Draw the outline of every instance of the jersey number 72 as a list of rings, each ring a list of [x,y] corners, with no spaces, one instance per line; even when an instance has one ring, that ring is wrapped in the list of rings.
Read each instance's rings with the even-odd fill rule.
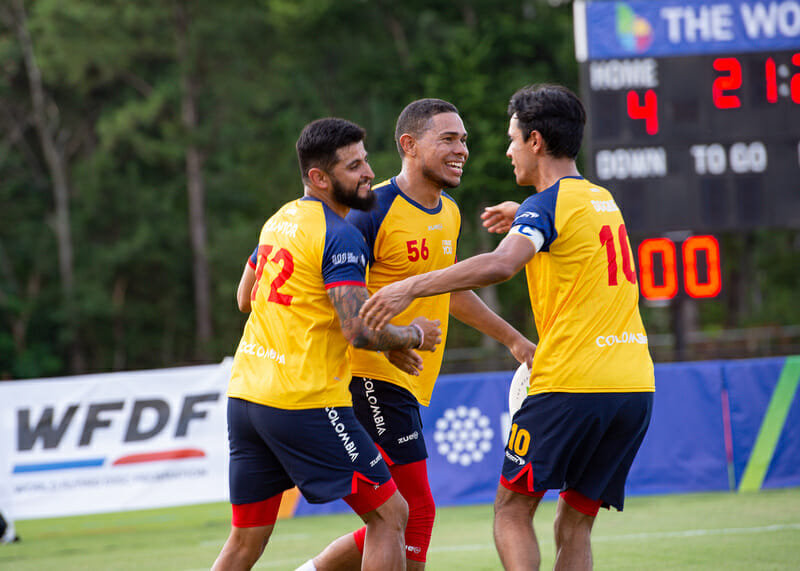
[[[284,248],[279,248],[269,261],[273,263],[281,264],[281,272],[270,282],[270,291],[267,300],[273,302],[283,305],[290,305],[292,300],[292,296],[278,291],[280,287],[284,285],[294,271],[294,262],[292,254]],[[259,287],[264,268],[273,249],[272,245],[261,244],[258,248],[258,261],[256,270],[255,283],[251,293],[251,300],[255,300],[257,291]]]

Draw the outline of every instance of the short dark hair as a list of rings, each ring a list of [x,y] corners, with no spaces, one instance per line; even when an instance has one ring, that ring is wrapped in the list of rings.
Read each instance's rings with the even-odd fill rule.
[[[582,103],[574,93],[565,87],[551,84],[536,84],[521,88],[511,98],[508,108],[508,116],[516,116],[524,141],[527,141],[532,131],[538,131],[544,139],[548,154],[556,158],[576,158],[581,146],[586,118],[586,113]]]
[[[296,143],[296,148],[302,179],[307,182],[308,173],[311,168],[319,168],[326,172],[330,172],[339,160],[337,152],[340,148],[366,140],[366,131],[358,125],[344,119],[330,117],[316,120],[306,125],[302,131]]]
[[[400,136],[407,133],[418,139],[427,130],[428,124],[432,117],[441,113],[459,113],[458,109],[452,104],[444,100],[432,98],[424,98],[412,102],[406,106],[400,114],[397,120],[395,132],[395,139],[397,147],[401,157],[405,155],[400,143]]]

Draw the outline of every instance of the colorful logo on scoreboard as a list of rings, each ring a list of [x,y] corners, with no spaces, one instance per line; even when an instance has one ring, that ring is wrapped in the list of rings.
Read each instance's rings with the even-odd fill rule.
[[[643,17],[635,13],[628,4],[620,2],[616,3],[616,35],[619,42],[622,47],[629,52],[642,53],[646,51],[651,45],[653,41],[653,29],[649,21]]]

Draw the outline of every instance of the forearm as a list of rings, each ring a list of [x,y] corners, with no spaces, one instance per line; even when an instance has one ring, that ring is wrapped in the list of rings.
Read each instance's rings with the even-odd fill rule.
[[[506,346],[510,347],[522,338],[522,334],[488,307],[476,293],[467,291],[452,293],[450,307],[450,313],[453,317],[485,334]]]
[[[360,331],[355,332],[349,340],[354,347],[358,348],[378,351],[382,351],[398,349],[415,348],[419,347],[421,340],[420,331],[413,327],[409,326],[397,326],[390,324],[378,331],[374,331],[366,327],[358,317],[357,319],[361,322]]]
[[[246,264],[237,289],[237,302],[240,312],[247,313],[251,311],[251,294],[253,286],[255,282],[255,270],[247,264]]]
[[[457,263],[450,267],[411,277],[401,282],[407,288],[410,295],[415,298],[431,296],[449,292],[457,292],[477,289],[508,280],[514,275],[515,269],[502,262],[495,253],[491,252],[474,256],[463,261]]]
[[[373,330],[367,327],[364,322],[357,314],[368,297],[367,289],[363,287],[344,286],[330,289],[328,293],[340,319],[342,332],[347,340],[356,348],[381,351],[386,350],[412,348],[416,348],[422,343],[422,330],[412,326],[397,326],[389,324],[379,330]]]

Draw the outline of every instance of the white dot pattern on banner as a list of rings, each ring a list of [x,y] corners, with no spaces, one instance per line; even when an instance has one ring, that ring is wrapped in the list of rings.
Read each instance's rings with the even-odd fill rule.
[[[485,455],[491,450],[494,432],[490,425],[490,420],[476,407],[460,406],[454,409],[446,409],[442,416],[435,423],[434,441],[437,446],[438,453],[445,457],[449,463],[465,466],[482,461]]]

